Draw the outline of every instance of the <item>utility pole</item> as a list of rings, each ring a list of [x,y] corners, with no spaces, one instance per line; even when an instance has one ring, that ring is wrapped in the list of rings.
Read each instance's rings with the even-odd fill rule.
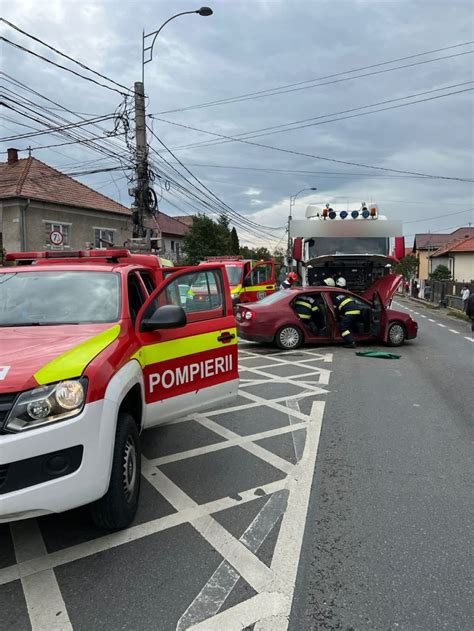
[[[141,238],[145,237],[146,233],[144,222],[147,211],[146,199],[149,187],[148,172],[148,150],[146,137],[145,106],[144,86],[143,82],[135,82],[134,86],[135,94],[135,124],[136,146],[136,175],[137,183],[135,191],[135,197],[133,217],[133,238]]]
[[[145,219],[150,215],[156,218],[156,213],[158,209],[157,198],[155,191],[150,185],[148,158],[148,147],[146,137],[146,118],[144,85],[145,65],[153,60],[153,48],[156,40],[163,27],[172,20],[182,15],[197,14],[206,17],[212,15],[213,11],[208,7],[202,7],[197,10],[181,12],[171,17],[163,23],[159,29],[147,34],[143,30],[142,39],[142,81],[134,83],[135,97],[135,128],[136,150],[136,186],[134,190],[133,231],[133,238],[144,238],[146,234]],[[159,233],[158,221],[156,221],[156,228]]]

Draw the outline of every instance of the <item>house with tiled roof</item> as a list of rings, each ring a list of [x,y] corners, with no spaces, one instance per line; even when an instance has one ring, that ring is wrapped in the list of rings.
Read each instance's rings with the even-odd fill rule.
[[[8,149],[8,162],[0,164],[0,232],[2,236],[3,246],[7,251],[33,251],[49,249],[82,249],[89,246],[96,247],[121,246],[132,234],[131,210],[115,201],[51,167],[34,157],[18,159],[18,152],[14,149]]]
[[[430,273],[434,272],[439,265],[444,265],[450,270],[452,279],[457,282],[462,282],[469,283],[474,281],[474,234],[463,238],[454,238],[430,255]]]
[[[470,236],[474,236],[474,228],[468,227],[462,227],[451,233],[446,234],[426,233],[419,233],[415,235],[412,253],[418,260],[418,279],[423,280],[427,280],[431,271],[430,256],[443,246],[456,239],[464,238]]]
[[[25,159],[19,159],[16,149],[8,149],[8,162],[0,164],[0,247],[10,251],[39,251],[47,249],[83,249],[89,247],[102,248],[129,245],[132,234],[131,209],[94,190],[31,156]],[[157,236],[160,254],[177,262],[182,251],[181,243],[189,228],[183,223],[161,212],[156,219],[149,219],[148,226],[151,236]]]

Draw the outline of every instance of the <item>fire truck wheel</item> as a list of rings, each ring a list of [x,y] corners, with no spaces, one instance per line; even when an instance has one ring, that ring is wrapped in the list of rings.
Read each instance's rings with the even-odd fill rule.
[[[390,325],[387,336],[387,344],[393,347],[400,346],[404,344],[406,337],[406,333],[405,328],[400,322],[395,322]]]
[[[303,335],[301,331],[298,327],[292,325],[288,325],[279,329],[275,337],[275,341],[278,347],[282,349],[289,350],[295,349],[302,345],[303,339]]]
[[[108,491],[103,497],[91,505],[91,516],[96,526],[102,529],[111,530],[120,530],[130,525],[136,514],[139,499],[141,462],[139,436],[136,424],[132,416],[125,413],[119,413],[114,450],[111,475]]]

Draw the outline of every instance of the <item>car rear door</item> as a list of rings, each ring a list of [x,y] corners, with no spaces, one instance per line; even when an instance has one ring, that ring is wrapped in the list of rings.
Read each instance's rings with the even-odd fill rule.
[[[254,302],[262,299],[274,292],[276,289],[275,268],[274,261],[261,261],[255,265],[251,271],[246,276],[244,280],[244,286],[240,296],[240,302]]]
[[[144,304],[138,316],[135,330],[140,344],[140,349],[134,356],[142,365],[145,387],[145,425],[151,426],[191,412],[198,411],[236,396],[238,387],[237,337],[227,280],[222,265],[186,268],[175,272],[159,285]],[[143,320],[151,317],[157,309],[166,305],[174,305],[182,308],[186,315],[186,325],[179,327],[158,329],[151,331],[143,331]],[[192,287],[204,273],[207,277],[206,285],[210,294],[206,301],[194,301],[191,291],[183,295],[183,287]]]

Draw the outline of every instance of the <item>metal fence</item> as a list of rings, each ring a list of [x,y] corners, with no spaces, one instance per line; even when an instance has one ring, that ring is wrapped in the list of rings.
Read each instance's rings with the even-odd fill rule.
[[[463,287],[467,286],[473,294],[474,290],[474,283],[463,283],[451,281],[444,281],[430,280],[425,282],[424,295],[425,299],[434,304],[445,306],[450,306],[458,309],[463,310],[463,302],[461,296],[461,291]]]

